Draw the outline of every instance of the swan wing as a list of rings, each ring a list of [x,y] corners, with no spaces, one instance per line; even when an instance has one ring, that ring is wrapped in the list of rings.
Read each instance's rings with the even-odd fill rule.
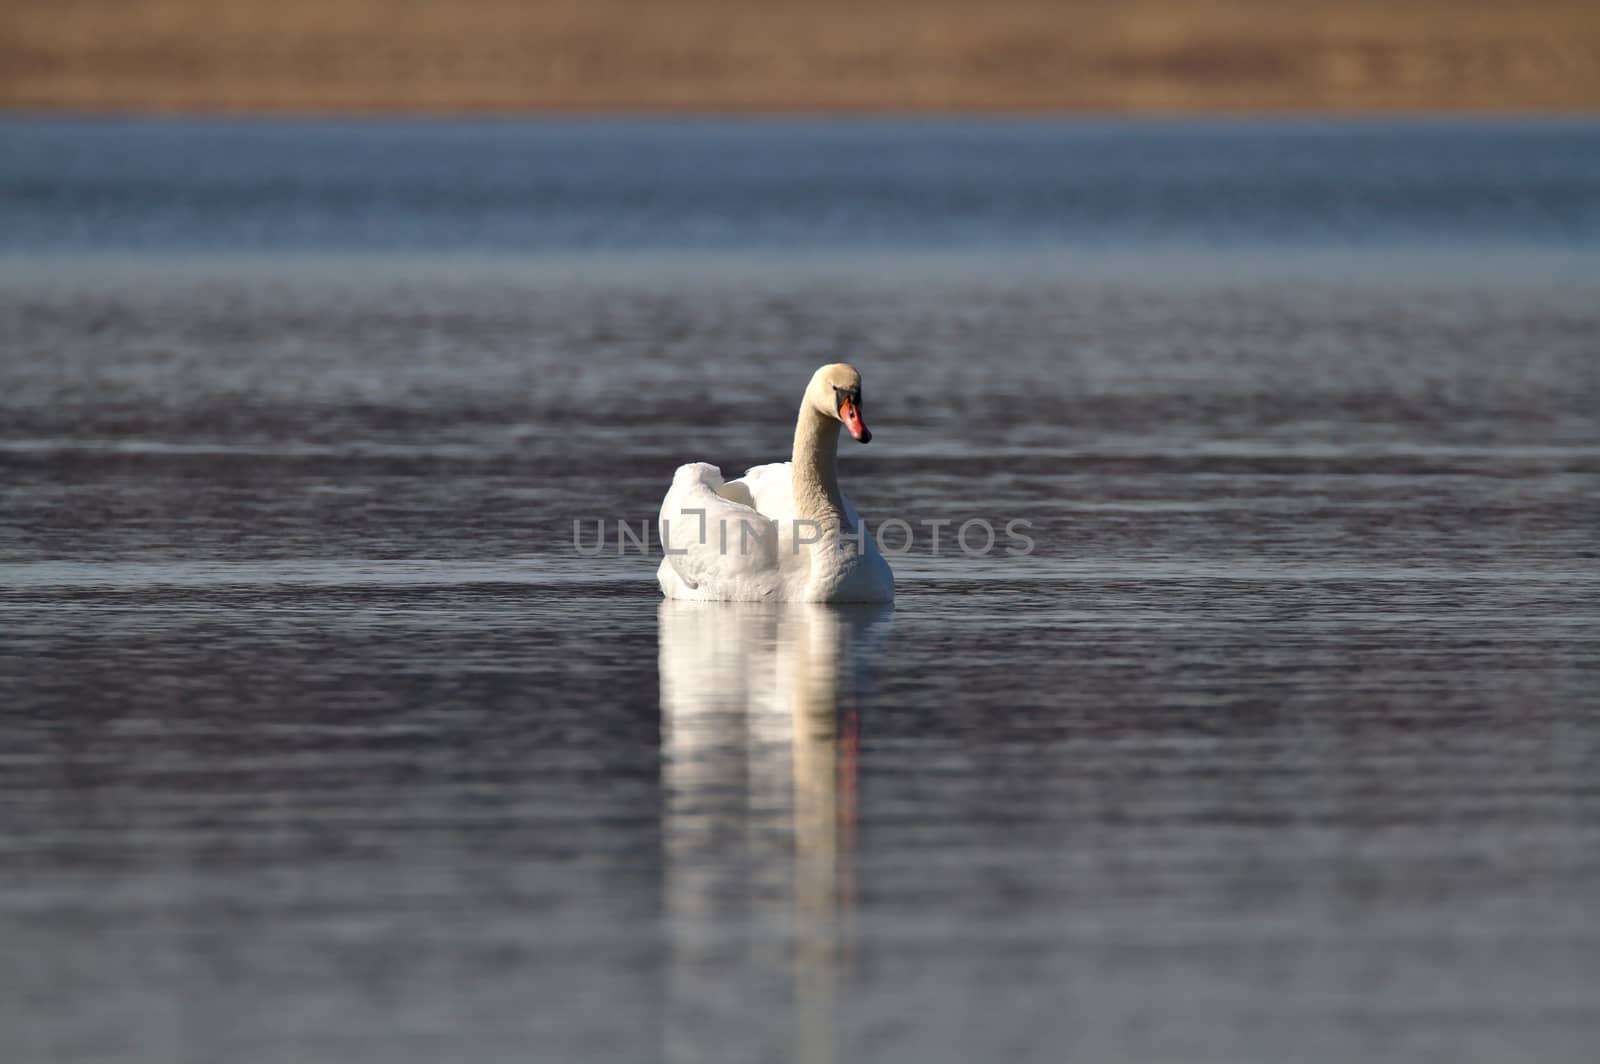
[[[768,519],[778,521],[784,525],[791,524],[796,515],[792,486],[792,464],[788,462],[778,462],[752,467],[741,477],[730,484],[743,487],[749,494],[756,510]]]
[[[692,463],[679,467],[662,506],[658,529],[665,559],[660,573],[663,591],[670,596],[757,600],[773,595],[779,579],[777,544],[770,518],[761,512],[754,493],[740,481],[724,482],[719,468],[706,463]]]

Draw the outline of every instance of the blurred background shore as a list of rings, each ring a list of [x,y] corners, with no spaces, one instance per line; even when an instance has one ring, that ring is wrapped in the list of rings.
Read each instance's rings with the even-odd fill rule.
[[[11,0],[0,8],[0,108],[15,110],[173,113],[894,112],[1183,114],[1320,113],[1579,113],[1600,106],[1600,6],[1589,0],[1540,0],[1514,5],[1467,5],[1438,0],[1341,0],[1186,2],[1179,0],[1004,2],[981,5],[955,0],[822,0],[753,4],[729,0],[559,0],[446,4],[413,0],[222,0]]]

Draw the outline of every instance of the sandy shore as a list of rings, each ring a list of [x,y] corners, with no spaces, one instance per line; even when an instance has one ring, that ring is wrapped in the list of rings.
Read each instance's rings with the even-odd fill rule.
[[[11,0],[0,7],[0,108],[57,110],[344,112],[707,111],[1039,111],[1141,113],[1579,112],[1600,109],[1600,6],[1589,0],[1534,0],[1518,5],[1464,5],[1443,0],[1304,0],[1294,3],[1239,0],[1204,5],[1175,0],[1033,2],[1010,0],[988,5],[942,0],[757,4],[725,0],[560,0],[447,4],[414,0],[123,0]]]

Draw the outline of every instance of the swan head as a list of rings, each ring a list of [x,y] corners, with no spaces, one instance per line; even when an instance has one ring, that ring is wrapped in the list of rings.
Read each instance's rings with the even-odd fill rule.
[[[807,402],[820,413],[843,423],[853,438],[862,443],[869,443],[873,436],[863,420],[862,411],[861,376],[854,367],[844,362],[821,366],[813,376],[807,390]]]

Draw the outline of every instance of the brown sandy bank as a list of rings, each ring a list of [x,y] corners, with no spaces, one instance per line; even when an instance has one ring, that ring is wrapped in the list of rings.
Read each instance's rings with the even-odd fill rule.
[[[1168,0],[973,3],[969,0],[819,0],[763,4],[725,0],[584,0],[433,2],[414,0],[11,0],[0,6],[0,108],[75,110],[320,112],[777,111],[1220,113],[1239,112],[1579,112],[1600,109],[1600,4],[1590,0],[1533,0],[1519,4],[1465,4],[1443,0],[1224,0],[1215,4]]]

